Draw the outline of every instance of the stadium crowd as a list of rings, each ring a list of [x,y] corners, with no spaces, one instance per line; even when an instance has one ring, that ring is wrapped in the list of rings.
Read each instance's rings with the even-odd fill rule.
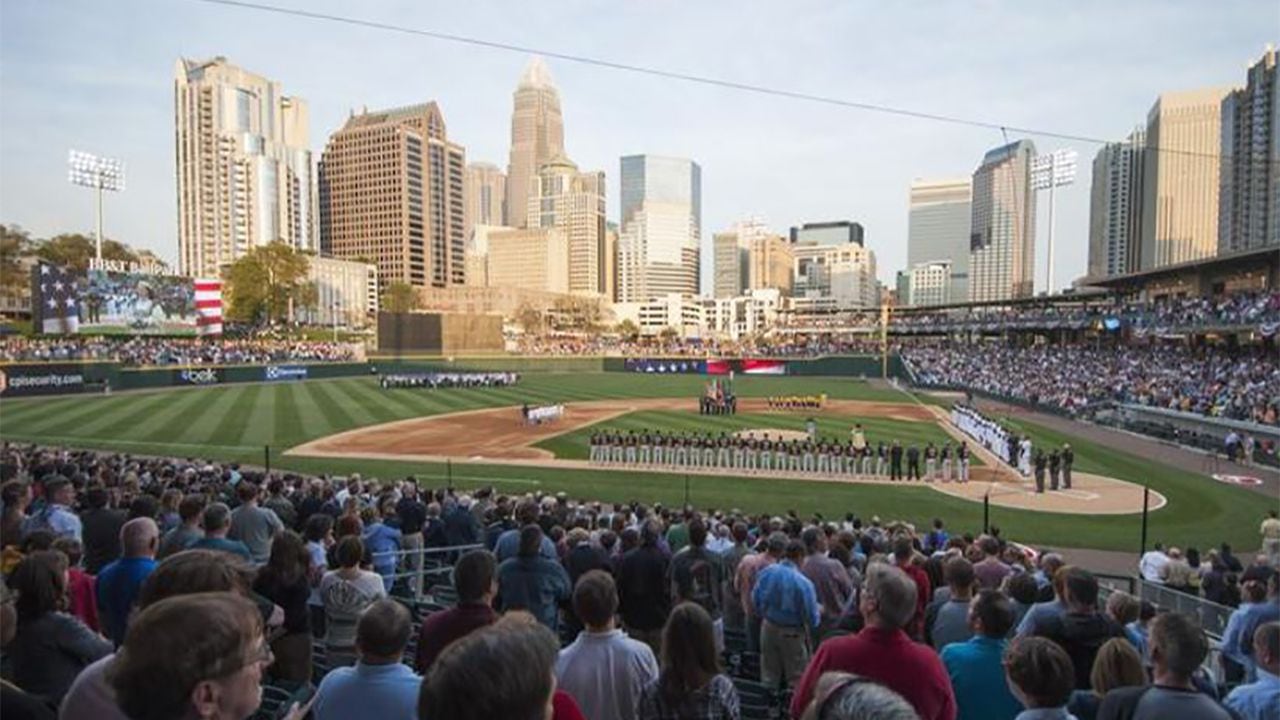
[[[0,448],[0,532],[6,588],[0,623],[4,655],[0,715],[18,717],[110,718],[283,717],[663,719],[765,717],[777,706],[794,718],[1268,718],[1280,704],[1280,595],[1273,558],[1261,555],[1239,573],[1244,599],[1222,650],[1242,679],[1228,695],[1201,672],[1209,644],[1195,616],[1158,610],[1122,592],[1101,599],[1098,578],[1057,554],[1004,540],[996,527],[981,535],[872,519],[752,515],[735,511],[573,501],[561,495],[504,496],[486,488],[471,494],[420,490],[416,482],[264,474],[235,465],[9,445]],[[266,681],[273,697],[307,698],[312,678],[320,684],[303,704],[261,711]],[[1173,549],[1143,564],[1168,582],[1177,574]],[[445,573],[429,572],[418,550],[442,549]],[[1280,521],[1271,514],[1261,531],[1280,548]]]
[[[903,349],[903,355],[920,385],[971,389],[1076,413],[1103,402],[1132,403],[1271,425],[1280,424],[1280,363],[1276,360],[1274,348],[1242,349],[1232,352],[1214,347],[1190,348],[1175,344],[1105,347],[1047,345],[1026,347],[985,344],[956,344]]]
[[[114,361],[129,366],[264,364],[286,362],[342,362],[356,360],[356,355],[350,344],[280,339],[196,339],[137,337],[126,338],[94,337],[30,338],[12,336],[0,339],[0,362]]]

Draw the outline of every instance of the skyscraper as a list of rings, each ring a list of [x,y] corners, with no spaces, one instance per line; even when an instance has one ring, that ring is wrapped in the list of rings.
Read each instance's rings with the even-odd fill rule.
[[[302,99],[283,95],[280,84],[229,63],[223,56],[208,61],[179,59],[175,67],[175,115],[178,206],[179,271],[184,275],[217,277],[222,267],[235,261],[252,248],[279,240],[305,251],[317,250],[318,240],[315,227],[314,192],[308,132],[309,119],[308,106]]]
[[[1142,271],[1216,255],[1218,247],[1221,132],[1221,105],[1230,88],[1211,88],[1162,94],[1149,111],[1146,132],[1147,150],[1144,154],[1142,221],[1142,239],[1139,259]]]
[[[1035,145],[1029,140],[1020,140],[989,151],[973,175],[970,244],[969,301],[993,301],[1033,296],[1034,287],[1035,213],[1036,208],[1035,195],[1030,188],[1030,161],[1035,155]]]
[[[860,223],[849,221],[832,221],[829,222],[805,223],[797,227],[793,226],[790,230],[790,242],[794,245],[807,244],[830,245],[842,245],[848,243],[864,244],[864,228]]]
[[[489,163],[469,163],[466,167],[464,195],[466,200],[464,226],[464,235],[470,239],[474,225],[504,226],[505,206],[506,176],[497,166]]]
[[[1246,87],[1230,92],[1221,102],[1221,152],[1219,215],[1219,253],[1280,246],[1280,84],[1277,80],[1277,52],[1269,46],[1261,58],[1249,68]]]
[[[1140,265],[1138,257],[1141,241],[1141,234],[1145,131],[1141,127],[1134,130],[1123,143],[1108,143],[1095,154],[1092,171],[1089,244],[1087,273],[1088,277],[1106,277],[1137,271]]]
[[[578,166],[561,154],[545,163],[530,182],[531,192],[528,203],[527,224],[529,228],[557,228],[568,240],[568,289],[574,293],[604,294],[608,291],[606,247],[606,201],[604,172],[579,172]]]
[[[773,235],[764,220],[758,217],[750,217],[735,223],[729,230],[713,235],[712,252],[713,258],[711,295],[716,298],[740,297],[751,285],[751,265],[750,252],[753,239],[767,237]]]
[[[784,295],[790,295],[793,287],[794,258],[793,247],[785,238],[779,235],[768,234],[750,239],[748,249],[748,264],[749,272],[748,289],[777,289]]]
[[[947,294],[942,302],[963,302],[968,300],[972,189],[972,178],[967,177],[947,179],[922,179],[913,181],[910,188],[908,241],[908,268],[928,264],[931,268],[929,272],[936,274],[939,263],[946,263],[950,275],[944,286]]]
[[[343,127],[331,136],[322,155],[319,174],[322,239],[323,250],[343,259],[368,258],[377,263],[382,286],[402,281],[415,286],[445,287],[465,284],[464,184],[465,150],[448,139],[441,111],[435,102],[351,116]]]
[[[549,71],[541,58],[535,56],[527,66],[513,96],[510,156],[507,173],[506,208],[506,225],[525,228],[532,180],[542,166],[552,159],[565,154],[563,122],[558,91],[554,86]]]
[[[697,295],[699,287],[699,253],[701,233],[701,193],[699,164],[687,159],[635,154],[621,158],[620,188],[622,220],[619,241],[619,275],[618,300],[624,302],[644,302],[656,296],[672,293]]]

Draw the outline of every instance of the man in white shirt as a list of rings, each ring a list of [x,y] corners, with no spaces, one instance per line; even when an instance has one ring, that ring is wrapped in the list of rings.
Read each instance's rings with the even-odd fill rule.
[[[652,650],[644,643],[629,638],[614,624],[619,598],[613,578],[603,571],[592,570],[579,578],[573,594],[574,610],[585,627],[574,642],[561,651],[556,666],[557,685],[573,696],[587,718],[617,718],[621,720],[635,720],[636,706],[643,689],[658,676],[659,668]]]
[[[1164,551],[1162,543],[1156,542],[1152,551],[1147,552],[1141,557],[1139,565],[1140,574],[1144,580],[1157,583],[1164,583],[1161,574],[1163,568],[1169,564],[1170,560]]]

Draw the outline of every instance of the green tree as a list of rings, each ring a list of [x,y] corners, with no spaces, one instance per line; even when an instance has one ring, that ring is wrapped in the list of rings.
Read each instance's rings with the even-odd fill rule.
[[[420,308],[420,299],[417,291],[411,284],[401,281],[397,281],[388,284],[383,289],[380,299],[380,311],[391,313],[404,313],[411,312]]]
[[[545,319],[543,311],[527,303],[526,303],[517,308],[514,318],[527,335],[540,335],[544,331]]]
[[[616,325],[615,330],[624,340],[630,341],[634,341],[638,338],[640,330],[636,323],[628,318],[623,320]]]
[[[27,231],[16,225],[0,225],[0,291],[7,295],[17,295],[22,293],[22,289],[30,284],[29,275],[25,271],[21,259],[30,255],[34,247],[34,242]]]
[[[253,248],[229,267],[226,271],[226,291],[229,299],[227,315],[230,319],[245,322],[263,320],[274,323],[286,318],[291,304],[297,304],[309,269],[309,260],[289,244],[277,241],[267,245]]]
[[[669,342],[673,341],[679,337],[679,332],[673,326],[667,326],[662,329],[659,334],[660,338],[665,342]]]
[[[91,236],[79,233],[62,233],[38,244],[36,255],[42,259],[61,266],[82,271],[87,270],[91,259],[95,256],[95,239]],[[103,259],[127,262],[138,262],[138,255],[128,246],[112,239],[103,239]]]

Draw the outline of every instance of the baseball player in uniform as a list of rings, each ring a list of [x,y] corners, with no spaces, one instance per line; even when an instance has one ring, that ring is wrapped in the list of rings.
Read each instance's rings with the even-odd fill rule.
[[[924,479],[927,481],[932,481],[936,479],[937,456],[937,450],[931,441],[929,442],[924,450],[925,466],[925,474]]]
[[[969,479],[969,450],[967,446],[967,442],[962,442],[956,452],[959,475],[959,480],[966,483]]]
[[[625,455],[627,464],[634,465],[638,459],[637,454],[639,442],[636,434],[634,430],[628,432],[626,439],[626,451]]]
[[[729,446],[730,440],[723,431],[717,443],[717,463],[718,467],[725,468],[730,467],[730,451]]]
[[[704,435],[702,442],[703,464],[706,467],[714,467],[715,463],[715,438],[708,433]]]
[[[1033,461],[1036,490],[1037,493],[1043,493],[1045,489],[1045,472],[1047,463],[1047,459],[1042,450],[1037,450]]]
[[[1052,490],[1057,491],[1060,487],[1060,470],[1061,458],[1058,450],[1054,449],[1049,456],[1049,465],[1050,485]]]
[[[1069,444],[1064,444],[1061,454],[1063,489],[1071,489],[1072,485],[1072,468],[1074,461],[1074,452]]]
[[[772,454],[773,443],[766,432],[760,444],[759,457],[759,468],[764,471],[772,470],[773,452]]]
[[[952,450],[950,442],[946,441],[940,452],[941,467],[942,473],[942,480],[945,482],[952,480]]]

